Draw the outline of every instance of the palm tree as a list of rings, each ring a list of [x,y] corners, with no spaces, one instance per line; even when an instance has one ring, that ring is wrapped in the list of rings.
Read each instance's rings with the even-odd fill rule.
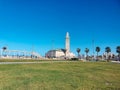
[[[109,61],[110,57],[108,57],[109,52],[111,52],[111,48],[110,47],[106,47],[105,50],[105,51],[107,54],[107,61]]]
[[[97,57],[97,61],[98,59],[98,54],[100,51],[100,47],[96,47]]]
[[[87,48],[85,49],[86,55],[86,61],[88,59],[88,55],[89,49]]]
[[[6,47],[1,48],[3,49],[4,52],[7,48],[8,47]]]
[[[79,58],[79,54],[81,50],[80,48],[76,48],[78,49],[76,50],[78,54],[78,58]]]
[[[120,46],[117,46],[116,49],[117,54],[118,52],[119,61],[120,59]]]
[[[8,48],[4,46],[2,49],[3,49],[4,54],[2,55],[6,56],[6,52],[5,52],[7,49]]]

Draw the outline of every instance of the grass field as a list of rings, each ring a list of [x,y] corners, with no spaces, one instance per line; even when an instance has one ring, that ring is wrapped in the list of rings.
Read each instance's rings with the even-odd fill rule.
[[[79,62],[71,62],[51,63],[33,64],[20,64],[0,65],[0,90],[120,90],[120,64],[115,63],[99,62],[81,62],[77,61]]]

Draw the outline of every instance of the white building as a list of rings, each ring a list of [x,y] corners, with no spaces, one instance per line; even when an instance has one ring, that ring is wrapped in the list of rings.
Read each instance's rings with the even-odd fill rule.
[[[46,53],[46,57],[51,58],[61,58],[65,56],[65,52],[64,54],[63,49],[58,49],[54,50],[51,50]]]
[[[49,58],[71,58],[75,57],[75,53],[74,55],[71,51],[70,53],[70,37],[68,32],[66,33],[65,44],[65,49],[61,49],[51,50],[47,52],[45,56]]]
[[[0,58],[4,58],[8,59],[6,58],[11,59],[9,58],[13,59],[17,59],[21,58],[28,59],[38,58],[42,58],[42,57],[39,53],[35,52],[31,51],[33,52],[26,51],[16,50],[7,50],[9,49],[3,50],[1,48],[0,53]]]

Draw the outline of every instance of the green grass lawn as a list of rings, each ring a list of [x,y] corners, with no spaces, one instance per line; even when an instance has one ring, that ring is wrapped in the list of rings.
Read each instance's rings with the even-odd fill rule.
[[[32,64],[16,64],[18,65],[13,64],[9,65],[0,65],[0,90],[120,90],[120,64],[115,63],[99,62],[81,62],[77,61],[79,62],[72,62],[50,63]]]

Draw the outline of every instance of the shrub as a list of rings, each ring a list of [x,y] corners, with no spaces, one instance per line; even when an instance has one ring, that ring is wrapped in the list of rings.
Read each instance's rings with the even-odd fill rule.
[[[71,58],[71,60],[78,60],[78,58]]]

